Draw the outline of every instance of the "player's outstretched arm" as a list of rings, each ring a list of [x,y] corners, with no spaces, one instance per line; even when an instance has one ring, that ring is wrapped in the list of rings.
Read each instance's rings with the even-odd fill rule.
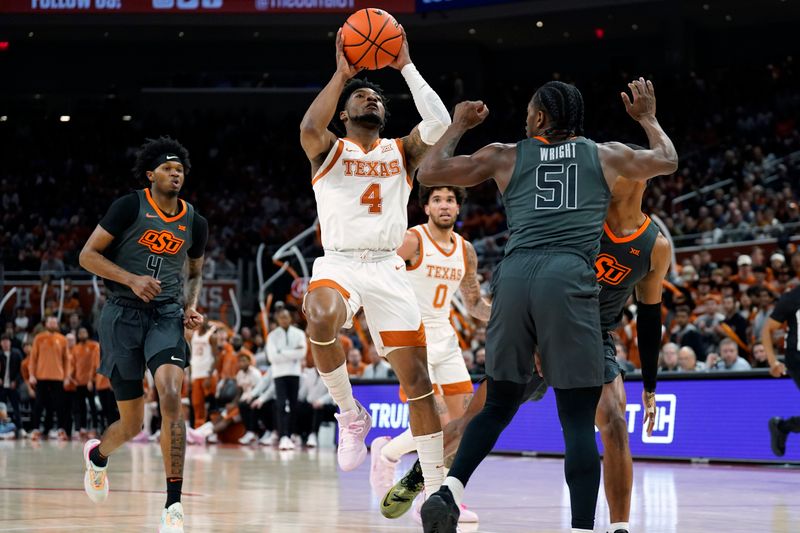
[[[410,173],[417,168],[425,154],[441,137],[451,122],[450,114],[439,96],[422,77],[411,60],[410,55],[408,41],[405,31],[401,26],[403,38],[403,44],[397,57],[389,66],[400,71],[408,86],[414,102],[422,121],[414,128],[410,134],[402,139]]]
[[[491,304],[482,298],[477,273],[477,268],[478,262],[477,255],[471,243],[465,241],[466,251],[466,271],[460,285],[460,288],[465,304],[470,315],[484,322],[488,322],[491,314]]]
[[[784,364],[778,361],[774,351],[773,336],[775,331],[781,328],[783,324],[770,317],[762,329],[762,334],[761,341],[764,346],[770,370],[770,374],[774,377],[780,377],[786,375],[786,368]]]
[[[470,187],[479,184],[498,175],[507,173],[510,178],[510,168],[513,168],[513,160],[509,166],[504,153],[509,150],[508,146],[497,143],[489,145],[468,156],[454,156],[455,149],[462,136],[470,129],[482,123],[489,114],[488,108],[481,101],[465,101],[456,106],[452,124],[447,129],[444,134],[426,154],[417,173],[417,178],[423,186],[441,186],[450,185]]]
[[[336,39],[336,56],[337,68],[332,78],[314,100],[303,117],[300,127],[300,142],[315,171],[336,141],[337,136],[327,128],[335,114],[338,100],[347,81],[356,75],[358,70],[347,61],[343,51],[343,39],[340,27]]]
[[[102,227],[98,225],[84,246],[79,256],[79,263],[82,268],[100,277],[128,286],[143,301],[148,302],[156,297],[161,292],[160,281],[148,276],[135,275],[120,267],[106,258],[102,254],[112,243],[114,236]]]
[[[668,240],[659,234],[651,254],[651,260],[652,270],[637,285],[636,290],[638,302],[637,327],[639,348],[642,368],[643,386],[644,423],[650,436],[655,422],[655,392],[657,380],[658,360],[662,334],[661,308],[662,294],[662,283],[671,265],[671,247]]]
[[[644,130],[648,138],[650,149],[634,150],[621,143],[604,143],[599,145],[601,158],[606,176],[613,183],[617,175],[622,175],[635,180],[643,181],[659,175],[673,174],[678,169],[678,156],[673,143],[656,118],[656,101],[652,81],[641,78],[628,84],[634,100],[624,92],[620,94],[627,112]]]

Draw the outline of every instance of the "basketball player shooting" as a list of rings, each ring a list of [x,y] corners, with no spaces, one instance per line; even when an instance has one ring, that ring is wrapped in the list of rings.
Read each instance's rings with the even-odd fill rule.
[[[365,80],[353,79],[358,70],[346,60],[341,29],[336,39],[336,72],[308,109],[300,125],[301,144],[311,164],[312,186],[315,194],[325,256],[316,259],[304,306],[315,365],[340,411],[337,415],[339,426],[338,464],[345,471],[357,468],[366,458],[365,438],[371,426],[371,416],[354,398],[346,368],[345,354],[337,338],[341,327],[351,327],[354,315],[363,307],[376,349],[391,364],[409,398],[410,423],[429,495],[439,488],[443,475],[443,441],[440,421],[435,410],[432,385],[428,375],[425,332],[413,290],[405,272],[405,262],[395,253],[402,243],[407,226],[407,207],[414,171],[428,149],[442,136],[451,119],[439,96],[428,86],[411,61],[406,38],[396,58],[389,66],[400,71],[407,83],[422,120],[406,137],[395,139],[380,138],[388,116],[381,88]],[[342,139],[327,128],[335,116],[345,135]]]

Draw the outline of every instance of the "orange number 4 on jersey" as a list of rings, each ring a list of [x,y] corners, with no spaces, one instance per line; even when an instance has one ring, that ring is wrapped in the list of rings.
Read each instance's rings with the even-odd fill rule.
[[[362,205],[368,206],[368,212],[371,214],[381,214],[382,210],[382,203],[381,192],[379,183],[371,183],[361,196],[360,201]]]

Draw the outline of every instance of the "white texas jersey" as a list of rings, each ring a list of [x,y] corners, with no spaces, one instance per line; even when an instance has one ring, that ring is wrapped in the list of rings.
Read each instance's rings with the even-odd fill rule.
[[[459,288],[466,271],[466,248],[464,238],[454,232],[452,234],[454,245],[448,254],[434,241],[425,224],[413,227],[409,230],[417,234],[420,244],[417,262],[407,268],[408,274],[418,302],[424,326],[430,328],[450,326],[450,313],[452,296]]]
[[[355,142],[345,138],[337,140],[312,181],[316,199],[323,249],[335,251],[372,250],[395,251],[402,243],[407,226],[407,205],[413,182],[408,173],[401,139],[379,139],[367,153]]]
[[[217,328],[211,327],[203,334],[198,331],[193,332],[191,339],[191,357],[190,362],[192,379],[208,378],[212,375],[215,361],[210,339],[215,332]]]

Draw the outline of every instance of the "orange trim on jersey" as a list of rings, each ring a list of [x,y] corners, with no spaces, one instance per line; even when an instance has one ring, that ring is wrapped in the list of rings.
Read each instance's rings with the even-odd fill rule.
[[[472,394],[474,391],[474,389],[471,381],[464,381],[462,382],[440,385],[444,396],[449,396],[463,394]]]
[[[409,231],[414,233],[417,237],[419,242],[418,253],[419,254],[416,262],[406,268],[407,271],[411,271],[417,269],[421,264],[423,260],[424,254],[424,247],[423,240],[419,232],[414,228],[410,228]]]
[[[380,337],[385,347],[422,347],[426,346],[426,339],[424,325],[420,324],[418,330],[414,331],[410,330],[400,331],[380,331]]]
[[[176,215],[172,217],[170,217],[163,213],[163,212],[155,202],[152,197],[148,188],[145,188],[144,190],[146,198],[151,206],[155,211],[158,216],[165,222],[170,223],[178,220],[186,214],[187,210],[187,206],[185,201],[181,199],[179,200],[182,206],[182,210]]]
[[[435,240],[434,240],[429,231],[426,224],[421,225],[421,226],[430,240],[433,244],[444,256],[448,257],[452,256],[457,248],[457,243],[456,239],[455,234],[451,232],[451,242],[453,243],[453,247],[449,253],[444,251]]]
[[[412,178],[408,170],[407,160],[404,148],[403,140],[401,138],[397,138],[393,140],[395,140],[398,150],[401,155],[404,169],[406,173],[406,180],[409,186],[413,188],[413,183]]]
[[[636,232],[631,235],[623,237],[619,237],[615,236],[606,223],[604,223],[604,230],[606,234],[612,242],[617,243],[625,243],[630,242],[642,235],[649,225],[651,220],[647,215],[645,215],[646,219],[642,225]]]
[[[342,139],[349,141],[354,144],[361,149],[364,154],[367,154],[373,150],[380,144],[381,140],[380,138],[376,139],[376,140],[372,145],[369,150],[365,150],[362,145],[358,142],[352,139],[346,137]]]
[[[341,155],[344,149],[344,142],[339,139],[337,148],[333,158],[328,165],[322,172],[317,174],[312,180],[312,187],[330,171],[336,163]]]
[[[545,137],[541,136],[536,136],[532,138],[540,141],[546,144],[551,144]]]
[[[466,276],[467,268],[467,252],[466,241],[463,237],[459,235],[461,239],[462,246],[462,250],[464,265],[464,272]]]
[[[402,403],[408,403],[408,397],[405,392],[401,385],[398,388],[398,396]],[[435,395],[443,396],[442,391],[438,384],[432,383],[433,390]]]
[[[318,288],[323,287],[331,288],[335,290],[341,294],[346,300],[350,300],[350,293],[340,285],[334,281],[329,279],[319,279],[321,280],[316,280],[310,283],[308,287],[307,292],[308,293]]]

